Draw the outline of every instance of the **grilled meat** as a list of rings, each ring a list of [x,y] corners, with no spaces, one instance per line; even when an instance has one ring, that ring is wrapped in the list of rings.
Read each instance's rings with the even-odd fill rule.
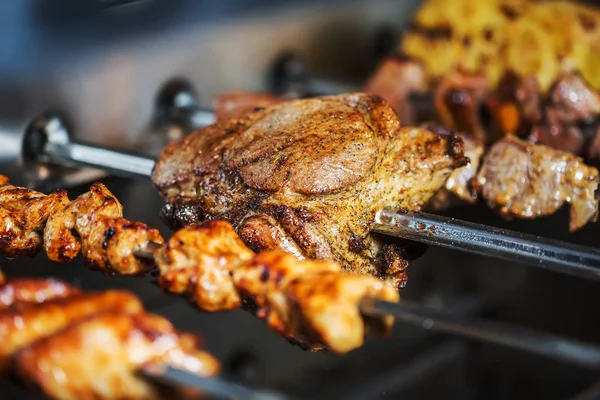
[[[442,189],[435,194],[428,203],[426,208],[431,211],[440,211],[458,203],[475,203],[478,197],[472,186],[472,181],[479,169],[482,157],[484,153],[484,147],[482,143],[478,142],[465,133],[460,135],[463,142],[464,155],[468,158],[469,162],[465,166],[455,169],[450,175],[446,181]],[[425,128],[439,134],[451,134],[448,130],[440,126],[428,124]]]
[[[595,168],[585,165],[581,159],[571,154],[540,145],[535,145],[522,141],[511,135],[507,136],[493,145],[484,159],[481,168],[473,184],[489,206],[499,210],[501,214],[508,217],[533,218],[554,213],[565,203],[571,204],[569,230],[574,231],[596,218],[598,207],[598,202],[595,197],[595,192],[598,186],[598,172]]]
[[[414,60],[405,59],[399,56],[392,56],[382,61],[365,85],[363,90],[367,93],[380,96],[389,103],[396,112],[403,126],[414,126],[426,119],[427,111],[427,107],[421,107],[417,100],[419,94],[423,95],[429,88],[428,77],[422,65]]]
[[[246,113],[257,111],[266,107],[283,102],[281,98],[269,93],[259,92],[248,92],[239,91],[235,92],[228,92],[219,94],[214,105],[214,112],[218,121],[225,121],[242,117]]]
[[[385,283],[373,277],[345,273],[337,263],[300,260],[286,252],[275,250],[254,255],[241,241],[231,225],[223,221],[208,221],[199,225],[180,229],[161,249],[155,251],[155,259],[160,271],[159,283],[163,289],[175,293],[188,293],[198,307],[208,311],[227,310],[238,307],[242,304],[282,335],[308,349],[316,350],[325,348],[338,353],[344,353],[362,345],[365,330],[386,335],[394,321],[390,318],[364,318],[360,313],[360,302],[367,298],[396,302],[400,299],[397,291]]]
[[[481,119],[481,112],[484,100],[489,89],[485,77],[478,74],[469,74],[459,71],[454,71],[443,78],[435,90],[435,106],[445,127],[455,130],[467,136],[479,144],[483,144],[487,142],[484,123]]]
[[[392,317],[364,318],[360,311],[360,302],[365,299],[375,299],[398,302],[399,298],[398,292],[386,283],[371,277],[345,273],[341,271],[339,264],[325,261],[299,260],[291,254],[277,250],[259,253],[251,262],[242,264],[232,275],[239,289],[243,294],[252,298],[257,309],[256,315],[285,337],[296,341],[312,350],[326,348],[335,353],[344,353],[362,345],[365,329],[381,335],[387,335],[394,321]]]
[[[42,303],[54,299],[69,297],[80,293],[78,289],[71,286],[61,281],[50,279],[24,279],[5,282],[3,278],[0,282],[0,311],[5,310],[16,303]]]
[[[350,94],[285,102],[248,115],[240,119],[215,124],[194,133],[177,143],[171,143],[163,151],[154,168],[152,180],[168,203],[163,214],[173,228],[190,225],[206,219],[223,219],[231,222],[246,244],[255,251],[281,248],[299,257],[338,261],[347,270],[381,277],[396,286],[402,286],[405,280],[404,270],[407,264],[401,246],[384,245],[370,232],[376,211],[387,206],[419,210],[444,183],[452,171],[466,163],[460,139],[455,135],[438,135],[421,128],[401,128],[394,112],[380,97],[363,94]]]
[[[205,311],[221,311],[239,308],[241,304],[241,299],[231,276],[231,271],[235,270],[239,264],[247,262],[254,256],[254,252],[247,248],[229,224],[221,221],[208,221],[200,228],[188,228],[181,229],[174,233],[167,243],[153,254],[160,272],[158,280],[160,286],[171,293],[188,294],[193,302]]]
[[[217,375],[219,367],[215,359],[207,353],[198,349],[196,337],[178,333],[168,321],[159,316],[142,313],[135,314],[113,311],[98,314],[72,324],[62,331],[32,344],[16,354],[15,361],[16,371],[27,381],[41,388],[43,392],[51,398],[60,399],[156,399],[176,397],[177,390],[162,391],[155,385],[140,377],[137,371],[143,368],[159,368],[168,365],[207,377]]]
[[[4,368],[13,354],[20,349],[25,347],[42,338],[53,334],[63,329],[76,321],[104,311],[112,310],[130,313],[136,313],[142,310],[141,302],[134,296],[124,291],[110,291],[103,293],[93,294],[75,295],[64,298],[57,298],[37,304],[17,302],[11,307],[0,312],[0,367]]]
[[[119,202],[105,186],[99,183],[94,183],[90,190],[51,215],[48,220],[44,232],[44,245],[49,258],[53,261],[64,263],[71,261],[77,254],[82,253],[84,262],[87,266],[102,270],[107,273],[138,274],[146,272],[150,266],[148,262],[133,255],[134,249],[150,241],[161,243],[165,242],[157,230],[139,222],[134,222],[123,219],[122,206]]]
[[[7,177],[0,175],[0,250],[5,256],[12,257],[26,255],[33,256],[40,250],[42,243],[42,231],[48,217],[66,205],[69,201],[65,191],[60,190],[47,195],[26,188],[9,185]]]

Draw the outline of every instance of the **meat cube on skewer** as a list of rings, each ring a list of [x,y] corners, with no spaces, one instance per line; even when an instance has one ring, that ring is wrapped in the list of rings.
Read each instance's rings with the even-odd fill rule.
[[[151,265],[147,261],[134,256],[134,250],[150,241],[161,244],[165,241],[157,230],[141,223],[129,221],[122,218],[122,205],[105,186],[97,182],[92,185],[90,191],[80,196],[61,210],[53,213],[48,220],[44,232],[44,245],[48,256],[52,261],[64,263],[70,261],[81,252],[84,262],[87,266],[102,270],[107,273],[116,273],[132,275],[145,273]]]
[[[20,349],[29,345],[39,339],[51,335],[76,321],[101,312],[111,310],[133,313],[137,313],[143,311],[142,305],[138,298],[127,292],[119,291],[108,291],[103,293],[76,295],[55,299],[38,304],[26,303],[16,303],[11,307],[0,312],[0,368],[5,368],[11,356]]]
[[[534,218],[555,213],[565,202],[571,205],[569,229],[574,232],[591,220],[595,220],[598,212],[598,202],[595,195],[599,179],[597,170],[584,164],[582,159],[571,154],[540,145],[535,145],[522,141],[511,135],[507,136],[493,145],[484,159],[482,166],[474,182],[475,186],[489,206],[498,210],[507,217]]]
[[[166,290],[178,294],[188,293],[198,307],[208,311],[228,310],[243,305],[283,336],[306,348],[314,350],[327,349],[339,353],[344,353],[362,345],[365,332],[387,335],[393,323],[393,317],[376,318],[361,316],[360,302],[367,298],[397,302],[399,298],[398,292],[388,284],[374,277],[344,272],[339,264],[321,261],[301,260],[288,253],[278,250],[267,251],[254,255],[241,241],[232,226],[224,221],[209,221],[202,224],[181,229],[160,249],[154,252],[154,256],[160,271],[159,284]]]
[[[27,381],[41,388],[44,393],[52,398],[67,400],[72,399],[157,399],[178,397],[173,389],[166,392],[139,375],[138,370],[145,368],[159,369],[167,365],[205,377],[211,377],[218,373],[219,365],[211,355],[199,349],[196,338],[190,335],[178,333],[168,321],[161,317],[149,314],[136,314],[107,311],[74,323],[61,332],[43,339],[25,348],[16,354],[14,360],[17,372]]]
[[[13,280],[6,282],[2,279],[0,282],[0,311],[4,310],[16,303],[43,303],[50,300],[68,297],[80,293],[79,289],[71,286],[61,281],[53,279],[25,279]]]
[[[195,132],[178,143],[171,143],[165,148],[157,162],[152,176],[153,182],[169,203],[163,214],[173,228],[190,225],[206,219],[223,219],[232,223],[246,244],[256,251],[280,248],[296,252],[298,256],[340,262],[347,270],[378,276],[396,286],[404,285],[407,261],[400,245],[393,247],[386,246],[370,233],[376,211],[387,206],[418,210],[440,189],[453,170],[466,164],[461,140],[455,135],[441,135],[419,128],[401,128],[393,109],[377,96],[362,94],[350,94],[302,100],[290,101],[248,114],[239,119],[215,124]]]
[[[192,301],[200,308],[207,311],[221,311],[240,308],[241,300],[231,274],[240,264],[250,261],[255,254],[246,247],[230,225],[221,221],[208,221],[201,227],[191,227],[181,229],[174,233],[167,243],[153,254],[160,272],[158,280],[160,286],[172,293],[189,295]]]
[[[44,225],[49,217],[68,204],[69,200],[65,191],[59,190],[48,195],[26,188],[10,185],[6,177],[0,174],[0,250],[5,256],[12,257],[25,255],[34,256],[42,246],[42,232]]]
[[[364,317],[360,311],[360,302],[367,298],[397,302],[399,298],[398,292],[389,285],[371,277],[353,274],[343,273],[339,264],[321,261],[299,260],[288,253],[276,250],[259,253],[251,262],[243,264],[234,270],[233,277],[240,291],[255,303],[257,316],[262,319],[272,328],[287,338],[313,350],[327,349],[337,353],[344,353],[361,346],[367,331],[382,335],[388,334],[394,321],[393,317],[386,316],[382,318]]]

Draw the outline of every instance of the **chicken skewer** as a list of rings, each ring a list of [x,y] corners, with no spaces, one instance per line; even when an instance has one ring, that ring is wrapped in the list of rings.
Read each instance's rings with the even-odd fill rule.
[[[567,243],[476,224],[469,223],[437,215],[413,212],[408,213],[386,211],[378,213],[376,224],[376,232],[443,246],[462,251],[496,257],[540,268],[546,268],[561,273],[597,280],[600,276],[600,252],[594,249],[577,246]],[[43,130],[30,131],[25,142],[36,143],[35,153],[39,156],[40,161],[72,166],[88,166],[103,169],[124,177],[147,178],[151,175],[155,161],[151,158],[74,142],[59,117],[51,117]],[[398,221],[403,221],[400,228]],[[430,228],[425,230],[423,226]]]
[[[221,311],[235,309],[243,306],[290,340],[310,349],[326,348],[337,353],[343,353],[362,345],[365,330],[387,335],[393,322],[389,312],[410,323],[431,317],[426,309],[394,307],[399,299],[397,291],[377,278],[344,273],[335,262],[302,261],[280,250],[255,254],[246,247],[229,224],[223,221],[210,221],[200,226],[184,228],[176,232],[167,243],[157,241],[151,230],[142,224],[124,221],[120,216],[118,202],[102,184],[94,184],[91,191],[81,196],[49,219],[46,225],[44,237],[48,239],[44,246],[55,261],[65,262],[77,255],[71,249],[84,249],[84,261],[93,267],[103,269],[106,273],[138,274],[147,270],[139,266],[154,264],[159,268],[159,285],[165,290],[179,294],[187,294],[198,307],[207,311]],[[454,318],[449,319],[442,315],[435,320],[440,331],[510,346],[517,346],[534,353],[590,367],[596,367],[585,354],[593,358],[596,353],[593,347],[558,338],[514,330],[509,327],[463,326]],[[47,281],[48,285],[36,289],[36,295],[27,297],[27,292],[7,286],[0,293],[1,304],[8,308],[14,299],[22,301],[42,301],[50,296],[63,297],[71,295],[67,287]],[[28,232],[10,232],[16,240],[5,242],[4,252],[32,254],[42,245],[35,239],[39,234],[33,226]],[[64,231],[64,218],[79,221],[75,228],[80,238],[74,238],[72,234],[53,236]],[[127,307],[128,302],[106,298],[101,303],[103,307]],[[83,309],[93,313],[95,309],[81,304],[97,304],[92,299],[70,305],[74,311]],[[39,193],[21,188],[19,192],[31,201],[39,201]],[[51,318],[56,330],[68,321]],[[26,243],[17,239],[20,234],[32,239]],[[110,208],[118,210],[113,217],[106,215]],[[127,226],[141,228],[132,235]],[[4,192],[17,189],[5,183]],[[134,263],[132,258],[148,260],[144,263]],[[36,288],[35,281],[22,287]],[[28,216],[13,215],[26,221]],[[17,218],[11,225],[22,225]],[[566,348],[585,351],[562,351]],[[50,202],[55,202],[54,197],[48,196]],[[89,212],[102,214],[95,217]],[[527,339],[524,346],[520,338]],[[4,354],[12,352],[9,347]]]
[[[155,387],[145,380],[140,380],[137,375],[141,374],[177,390],[184,398],[201,393],[235,400],[241,392],[245,398],[271,400],[288,398],[275,392],[252,389],[216,378],[218,363],[212,356],[198,348],[195,336],[179,333],[162,317],[146,313],[137,297],[125,291],[109,291],[102,293],[87,293],[55,279],[16,279],[0,283],[0,350],[5,369],[10,365],[28,382],[37,386],[48,396],[59,399],[82,398],[155,398],[164,392],[163,388]]]

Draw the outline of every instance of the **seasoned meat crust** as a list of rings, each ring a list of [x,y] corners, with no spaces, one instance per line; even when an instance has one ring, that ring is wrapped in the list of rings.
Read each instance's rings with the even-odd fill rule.
[[[406,279],[404,270],[407,265],[403,247],[398,244],[384,244],[370,233],[376,211],[384,207],[392,207],[419,210],[442,186],[453,170],[466,164],[461,139],[454,135],[439,135],[421,128],[401,128],[393,109],[378,96],[358,93],[285,102],[247,115],[239,119],[218,123],[197,131],[179,142],[169,144],[163,151],[154,168],[152,181],[168,203],[162,214],[173,228],[190,225],[206,219],[223,219],[232,223],[246,244],[255,251],[281,248],[299,257],[338,261],[348,270],[382,277],[396,286],[401,286]]]
[[[512,135],[508,135],[492,146],[483,161],[482,166],[473,184],[490,207],[498,209],[505,217],[534,218],[555,213],[565,202],[571,205],[569,230],[575,231],[590,221],[595,220],[598,210],[598,202],[594,196],[598,185],[599,178],[597,169],[584,164],[581,158],[543,145],[536,145],[521,141]]]

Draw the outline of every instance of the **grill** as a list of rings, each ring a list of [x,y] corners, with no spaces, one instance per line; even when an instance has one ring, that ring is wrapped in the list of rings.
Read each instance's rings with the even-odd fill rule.
[[[73,195],[85,191],[88,180],[102,178],[124,205],[127,217],[162,228],[158,215],[162,202],[148,181],[114,177],[94,170],[50,165],[31,161],[36,142],[22,149],[24,135],[53,120],[47,115],[60,115],[74,141],[155,154],[169,140],[179,137],[192,126],[209,122],[211,113],[196,112],[198,108],[209,110],[214,96],[223,90],[272,88],[318,94],[345,91],[364,76],[375,62],[387,26],[401,27],[416,3],[386,1],[321,4],[291,2],[279,10],[243,1],[238,6],[207,16],[201,2],[108,2],[98,9],[82,7],[70,14],[46,10],[39,39],[54,40],[45,54],[35,51],[35,39],[21,39],[31,53],[54,61],[44,63],[44,69],[22,66],[35,63],[34,56],[22,57],[20,66],[8,64],[0,96],[3,152],[0,167],[14,182],[48,190],[54,187],[69,187]],[[511,348],[435,332],[436,318],[398,322],[391,339],[370,341],[362,348],[342,357],[324,353],[306,353],[288,344],[254,317],[238,311],[218,314],[201,313],[180,299],[166,296],[146,278],[109,278],[86,269],[79,261],[60,267],[40,257],[5,261],[2,265],[8,276],[56,276],[90,289],[127,288],[140,295],[149,310],[167,316],[180,329],[200,332],[210,350],[222,363],[225,376],[238,382],[267,387],[302,398],[324,399],[431,398],[564,398],[591,399],[600,396],[597,369],[561,362],[519,351],[519,342]],[[488,318],[592,343],[598,343],[598,311],[592,306],[598,299],[596,282],[433,246],[426,255],[411,264],[409,284],[402,298],[441,310],[461,323],[465,317]],[[450,217],[595,247],[597,225],[573,234],[566,233],[564,212],[541,220],[506,222],[482,207],[450,209]],[[98,29],[81,40],[87,50],[82,52],[64,39],[86,18]],[[0,388],[10,398],[34,394],[6,379]],[[13,13],[42,13],[31,3],[26,3]],[[291,57],[280,58],[293,44],[295,53],[305,57],[304,64]],[[107,20],[113,23],[113,35],[101,35]],[[190,21],[190,15],[198,15],[198,21]],[[331,76],[333,80],[314,76]]]

